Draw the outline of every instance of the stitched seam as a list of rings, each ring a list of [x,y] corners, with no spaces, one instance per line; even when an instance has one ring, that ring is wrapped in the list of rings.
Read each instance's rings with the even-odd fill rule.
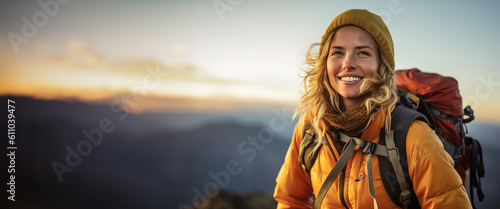
[[[413,168],[420,164],[423,159],[428,159],[429,155],[433,154],[434,152],[438,150],[438,148],[434,148],[434,149],[428,152],[424,155],[420,157],[419,158],[415,163],[414,167],[413,165],[412,168]]]
[[[431,199],[436,198],[451,192],[458,190],[462,187],[461,183],[457,188],[450,190],[447,191],[443,193],[439,194],[438,195],[427,198],[428,200]]]

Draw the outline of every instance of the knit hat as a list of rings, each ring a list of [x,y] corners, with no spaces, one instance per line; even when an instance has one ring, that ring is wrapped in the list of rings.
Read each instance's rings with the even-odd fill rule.
[[[394,48],[392,38],[389,30],[383,21],[381,17],[367,10],[363,9],[352,9],[344,12],[340,14],[334,19],[326,30],[322,38],[320,46],[320,53],[324,43],[329,33],[338,28],[342,26],[353,25],[363,29],[369,33],[374,39],[377,42],[388,61],[393,70],[395,69],[394,54]]]

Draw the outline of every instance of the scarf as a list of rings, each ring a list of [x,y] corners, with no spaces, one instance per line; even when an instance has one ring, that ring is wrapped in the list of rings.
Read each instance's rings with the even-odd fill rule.
[[[326,113],[323,118],[326,125],[326,132],[341,132],[349,136],[354,137],[359,137],[360,133],[366,128],[372,114],[372,113],[376,112],[378,108],[373,108],[372,112],[368,113],[365,106],[363,101],[361,103],[347,111],[343,113],[337,112],[334,107],[330,104]],[[335,147],[340,155],[343,146],[345,144],[337,139],[332,139]]]
[[[324,116],[324,120],[327,127],[327,131],[341,132],[349,136],[354,137],[361,133],[366,126],[369,120],[372,113],[368,113],[362,101],[360,104],[347,111],[344,113],[340,113],[334,110],[333,106],[329,107],[327,111]]]

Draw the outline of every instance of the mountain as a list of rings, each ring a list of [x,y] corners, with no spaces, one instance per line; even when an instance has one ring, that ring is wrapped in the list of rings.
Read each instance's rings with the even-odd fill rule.
[[[223,116],[197,115],[206,121],[191,122],[187,125],[169,129],[157,124],[159,118],[166,123],[174,123],[182,118],[177,114],[147,115],[129,115],[125,118],[120,118],[122,114],[111,111],[110,107],[105,105],[93,105],[77,102],[48,101],[17,97],[8,97],[15,101],[15,132],[16,200],[15,205],[26,208],[56,208],[176,208],[182,204],[189,205],[202,200],[199,194],[212,194],[213,190],[242,194],[250,192],[260,193],[270,199],[275,185],[274,181],[283,161],[288,144],[276,131],[257,123],[235,121]],[[2,158],[3,165],[8,166],[7,158]],[[3,127],[7,127],[6,120],[2,120]],[[8,118],[5,112],[0,117]],[[0,101],[8,101],[4,96]]]
[[[108,105],[89,104],[75,101],[38,100],[23,97],[0,97],[2,108],[7,109],[7,99],[15,100],[15,150],[5,149],[0,159],[4,168],[15,162],[15,202],[9,201],[10,205],[22,208],[186,208],[203,205],[214,208],[219,204],[232,204],[233,208],[241,207],[243,200],[259,198],[267,205],[273,205],[272,194],[275,184],[275,179],[283,161],[295,123],[291,121],[291,113],[278,108],[267,113],[162,113],[130,114]],[[468,126],[469,134],[482,143],[487,176],[481,181],[486,196],[484,203],[475,203],[480,208],[495,208],[500,202],[495,196],[500,193],[498,176],[500,172],[495,159],[500,159],[500,126],[491,124],[473,123]],[[8,111],[1,111],[1,127],[8,127]],[[15,151],[15,158],[12,162],[7,156],[10,151]],[[210,202],[203,199],[204,195],[214,197]],[[5,136],[8,130],[3,129]]]

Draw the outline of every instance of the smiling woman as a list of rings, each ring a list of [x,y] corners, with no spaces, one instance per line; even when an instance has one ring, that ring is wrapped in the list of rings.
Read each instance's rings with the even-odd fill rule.
[[[337,92],[342,96],[345,107],[348,110],[352,108],[361,102],[361,96],[369,92],[359,92],[364,78],[372,78],[376,72],[379,65],[379,56],[376,43],[371,37],[369,33],[360,28],[353,26],[346,26],[337,30],[335,35],[331,43],[331,47],[329,57],[327,61],[327,69],[331,86]]]
[[[314,195],[314,208],[445,208],[471,208],[462,180],[454,168],[454,162],[446,152],[440,140],[433,130],[423,121],[410,119],[409,115],[414,114],[415,110],[397,104],[396,86],[394,76],[394,49],[391,35],[387,27],[380,17],[366,10],[352,9],[342,13],[333,20],[327,29],[320,44],[319,54],[315,56],[308,54],[307,61],[312,67],[304,76],[305,92],[300,101],[296,114],[302,113],[295,129],[292,141],[277,179],[274,196],[278,203],[278,208],[312,208]],[[404,133],[406,150],[400,150],[406,157],[406,161],[395,152],[394,137],[403,132],[390,124],[393,117],[398,121],[408,122],[409,129]],[[402,166],[407,166],[411,183],[407,183]],[[387,181],[387,173],[395,173],[396,177]],[[386,160],[390,160],[392,167],[385,166]]]

